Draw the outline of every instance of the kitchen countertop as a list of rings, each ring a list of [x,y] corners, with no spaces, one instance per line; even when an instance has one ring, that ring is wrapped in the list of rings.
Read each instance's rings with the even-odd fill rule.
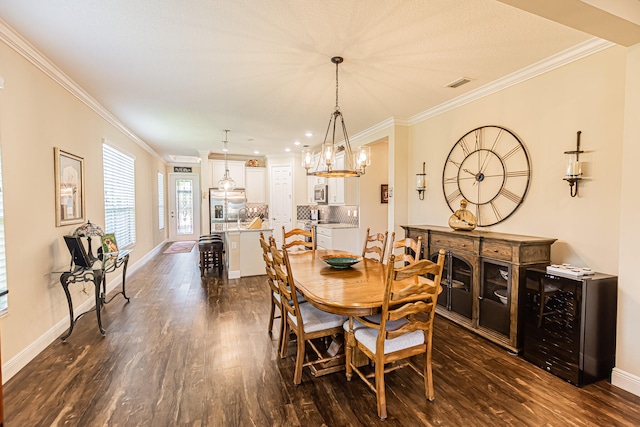
[[[213,226],[212,232],[252,232],[269,231],[273,231],[273,227],[271,227],[269,221],[264,221],[261,228],[251,229],[246,228],[250,222],[241,223],[239,228],[236,222],[222,223],[218,223]]]
[[[332,229],[337,229],[354,228],[358,228],[358,225],[342,223],[321,223],[317,224],[313,224],[317,227],[322,227]]]

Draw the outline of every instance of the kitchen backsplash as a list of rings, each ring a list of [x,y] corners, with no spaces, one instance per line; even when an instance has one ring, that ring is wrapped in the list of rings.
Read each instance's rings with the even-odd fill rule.
[[[355,225],[359,225],[359,206],[341,206],[319,205],[297,205],[297,220],[304,221],[311,219],[311,209],[319,209],[319,220]]]
[[[247,219],[252,219],[258,217],[262,215],[264,219],[268,219],[268,205],[262,204],[256,204],[246,203],[247,213]]]

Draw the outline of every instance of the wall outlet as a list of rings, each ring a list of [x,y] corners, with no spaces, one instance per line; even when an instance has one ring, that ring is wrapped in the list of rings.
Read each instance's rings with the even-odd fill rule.
[[[237,242],[231,242],[231,248],[233,249],[237,249]]]

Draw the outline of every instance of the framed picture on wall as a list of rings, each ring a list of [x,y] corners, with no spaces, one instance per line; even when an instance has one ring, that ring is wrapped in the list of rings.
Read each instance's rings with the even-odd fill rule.
[[[388,203],[388,184],[382,184],[381,187],[381,203],[383,204]]]
[[[55,192],[55,198],[56,226],[61,226],[85,222],[85,203],[84,180],[84,159],[54,147]]]

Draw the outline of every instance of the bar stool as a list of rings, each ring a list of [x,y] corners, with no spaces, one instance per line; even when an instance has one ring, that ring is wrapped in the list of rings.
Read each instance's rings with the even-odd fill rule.
[[[220,275],[223,269],[223,264],[224,244],[220,235],[208,235],[206,236],[201,236],[198,244],[200,255],[200,269],[202,278],[205,274],[205,271],[209,269],[217,268]]]

